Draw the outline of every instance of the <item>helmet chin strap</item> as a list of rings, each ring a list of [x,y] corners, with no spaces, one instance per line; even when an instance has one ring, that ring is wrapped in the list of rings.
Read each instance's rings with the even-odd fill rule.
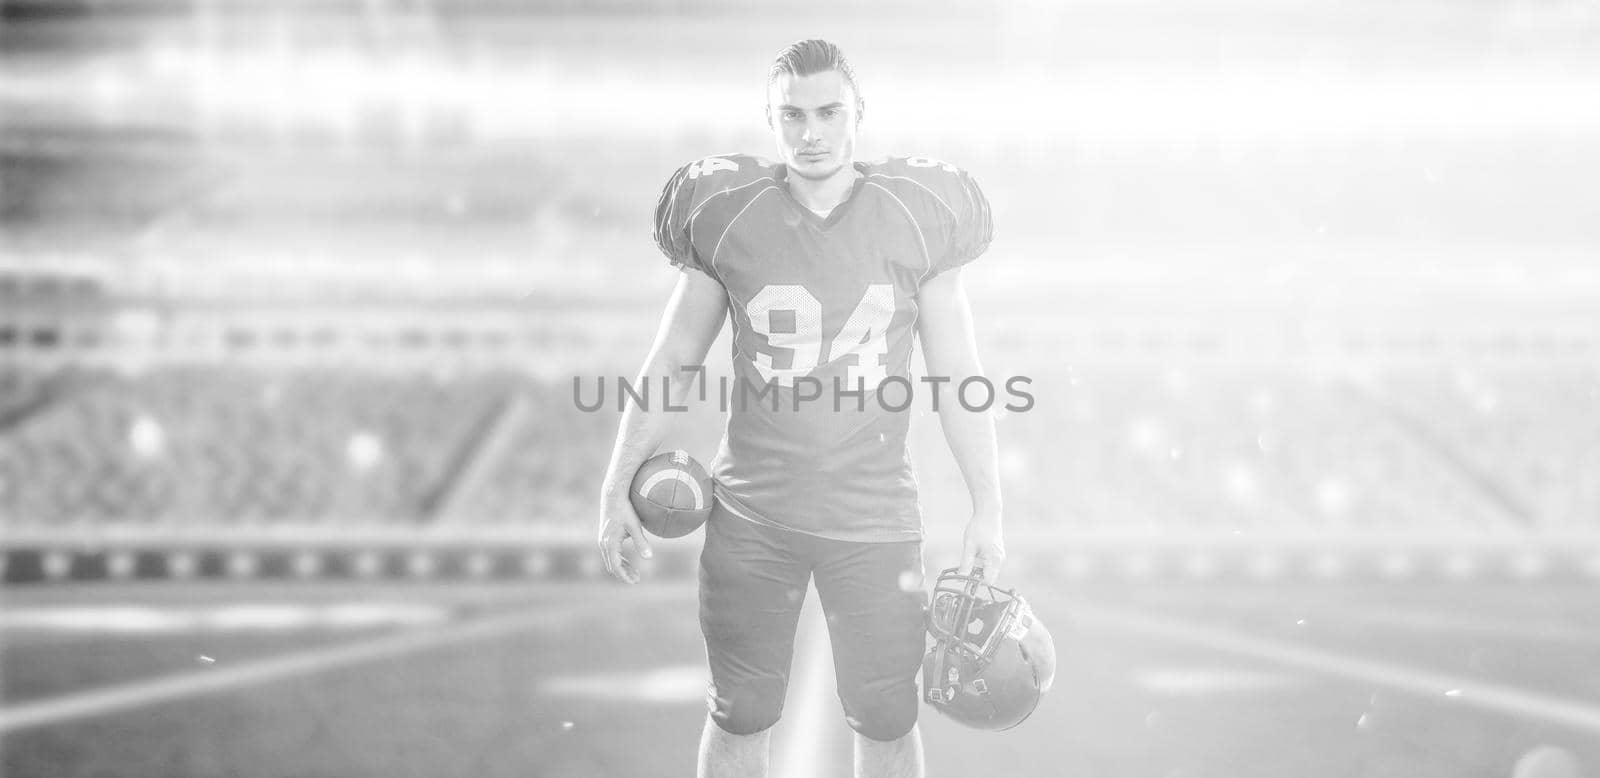
[[[939,653],[935,665],[936,669],[941,673],[941,677],[936,680],[936,687],[942,690],[946,688],[948,675],[946,663],[946,658],[948,650],[948,640],[940,640]],[[941,694],[941,698],[946,705],[954,702],[953,695],[947,695]]]
[[[942,704],[954,703],[954,695],[944,693],[949,685],[947,660],[953,643],[958,640],[965,640],[965,630],[972,616],[972,609],[978,585],[981,580],[982,567],[974,567],[971,578],[964,582],[961,600],[951,617],[951,623],[944,628],[946,635],[937,641],[937,652],[934,667],[940,675],[930,687],[940,689]],[[966,679],[958,679],[955,685],[959,694],[961,684]]]

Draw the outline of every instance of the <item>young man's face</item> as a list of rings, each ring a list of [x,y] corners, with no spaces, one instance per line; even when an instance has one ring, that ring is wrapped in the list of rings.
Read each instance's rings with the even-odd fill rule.
[[[792,174],[811,179],[825,179],[852,164],[857,130],[855,92],[837,70],[829,70],[806,76],[780,75],[769,88],[769,107],[771,123],[780,156]]]

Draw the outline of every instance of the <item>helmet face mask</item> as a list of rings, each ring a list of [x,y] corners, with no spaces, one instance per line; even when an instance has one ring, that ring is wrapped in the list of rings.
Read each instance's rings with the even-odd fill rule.
[[[923,672],[924,700],[948,717],[977,729],[1002,730],[1017,726],[1030,715],[1054,675],[1054,645],[1048,632],[1034,615],[1025,600],[1013,590],[999,589],[983,582],[981,570],[965,575],[954,569],[943,570],[935,586],[928,610],[928,630],[936,644],[925,654]]]
[[[1011,590],[998,589],[984,582],[980,573],[965,575],[951,569],[943,572],[935,586],[929,609],[928,629],[937,641],[950,641],[950,648],[979,661],[989,661],[1005,636],[1014,629],[1020,611],[1026,609],[1026,604]]]

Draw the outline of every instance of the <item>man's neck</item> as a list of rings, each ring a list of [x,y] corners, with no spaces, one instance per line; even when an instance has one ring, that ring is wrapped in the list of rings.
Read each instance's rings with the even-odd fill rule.
[[[797,202],[811,210],[821,212],[828,212],[842,203],[849,194],[860,174],[852,164],[843,167],[834,174],[825,179],[812,179],[794,175],[792,169],[786,177],[788,189]]]

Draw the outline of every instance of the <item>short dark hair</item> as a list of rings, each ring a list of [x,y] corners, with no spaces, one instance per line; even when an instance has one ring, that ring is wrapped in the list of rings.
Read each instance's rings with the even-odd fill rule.
[[[807,39],[794,42],[778,52],[770,69],[767,84],[769,88],[781,76],[786,74],[796,77],[808,76],[831,70],[837,70],[854,93],[855,99],[856,118],[859,123],[864,113],[864,100],[851,65],[839,47],[832,42],[820,39]],[[771,124],[769,99],[768,120]]]

